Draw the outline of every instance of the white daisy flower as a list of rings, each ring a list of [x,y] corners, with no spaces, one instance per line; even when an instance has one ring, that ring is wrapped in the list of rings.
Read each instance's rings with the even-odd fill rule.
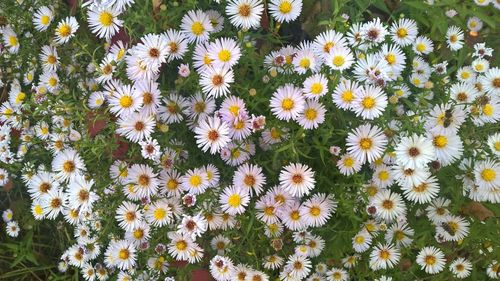
[[[143,216],[142,212],[139,210],[139,206],[135,204],[130,202],[125,201],[117,208],[115,217],[118,222],[120,227],[125,230],[131,231],[138,226],[142,220]]]
[[[343,175],[347,175],[347,176],[351,175],[360,171],[363,163],[362,163],[348,153],[344,154],[344,156],[343,154],[337,162],[337,166],[339,170]]]
[[[416,263],[421,266],[422,270],[429,274],[437,274],[443,270],[446,263],[445,255],[441,250],[432,246],[428,246],[430,247],[425,247],[421,249],[416,259]]]
[[[167,38],[164,36],[156,34],[147,34],[141,38],[141,43],[137,44],[133,49],[135,57],[136,55],[140,63],[140,67],[144,67],[148,71],[154,74],[157,74],[161,65],[167,61],[167,57],[170,52],[170,45],[168,45]]]
[[[363,24],[360,31],[361,37],[366,41],[371,43],[378,44],[384,41],[385,37],[388,33],[386,28],[382,22],[381,24],[380,18],[377,17],[371,21]]]
[[[5,46],[6,47],[7,47],[9,52],[13,54],[17,54],[19,50],[20,46],[19,40],[17,35],[14,31],[10,26],[6,26],[8,27],[5,27],[1,30],[3,34],[3,42]]]
[[[329,29],[317,35],[312,46],[316,54],[320,57],[326,62],[326,58],[330,53],[333,48],[337,48],[342,49],[347,48],[348,44],[343,34],[335,31],[336,30]]]
[[[481,76],[479,80],[484,87],[484,91],[492,95],[500,95],[500,68],[497,67],[493,67],[488,70],[483,76]]]
[[[263,5],[261,0],[230,0],[226,7],[226,13],[229,18],[231,23],[236,27],[245,29],[258,28],[260,25],[261,16],[264,9],[264,5]]]
[[[474,166],[474,172],[475,184],[481,189],[491,190],[496,189],[500,186],[500,164],[496,163],[493,159],[485,159],[487,160],[477,161]]]
[[[212,61],[215,68],[231,67],[238,63],[241,56],[241,52],[240,48],[235,40],[230,38],[218,38],[214,42],[210,43],[207,49],[209,57]]]
[[[42,64],[44,71],[48,72],[52,71],[56,71],[58,66],[59,66],[59,58],[57,52],[57,50],[55,46],[51,46],[45,45],[44,47],[43,45],[40,55],[40,60]]]
[[[122,270],[126,270],[134,268],[136,264],[136,251],[135,246],[131,243],[127,241],[123,240],[119,240],[117,241],[111,241],[108,247],[105,252],[105,262],[108,266],[112,267],[116,267]]]
[[[241,186],[247,188],[251,197],[254,195],[258,196],[263,192],[263,187],[266,183],[266,179],[262,172],[262,168],[259,166],[246,163],[237,168],[233,176],[233,180],[232,181],[234,186]]]
[[[11,221],[7,223],[5,227],[7,235],[11,237],[18,237],[19,233],[20,233],[20,229],[19,224],[15,221]]]
[[[305,224],[311,227],[318,227],[324,225],[331,216],[336,207],[336,203],[332,200],[325,194],[319,193],[320,194],[315,194],[309,199],[302,203],[300,210],[300,216],[304,218]]]
[[[76,176],[81,175],[86,170],[85,165],[82,159],[76,150],[69,148],[58,153],[54,158],[52,162],[52,171],[54,171],[58,180],[67,182],[74,180]]]
[[[195,195],[201,194],[205,192],[205,190],[209,187],[209,183],[208,178],[206,172],[201,169],[195,168],[197,169],[188,170],[185,174],[181,179],[181,183],[183,190]]]
[[[293,163],[286,166],[281,170],[279,177],[280,185],[285,191],[289,192],[292,196],[301,197],[304,195],[308,195],[315,186],[314,172],[311,168],[306,165],[299,163]]]
[[[141,108],[143,104],[143,100],[140,92],[134,91],[132,85],[122,85],[118,87],[117,86],[112,96],[108,99],[110,110],[110,112],[114,114],[119,117],[127,117]]]
[[[437,197],[439,190],[440,190],[438,181],[436,177],[431,176],[418,184],[411,186],[405,186],[401,187],[405,197],[407,200],[422,204],[428,203],[436,197]]]

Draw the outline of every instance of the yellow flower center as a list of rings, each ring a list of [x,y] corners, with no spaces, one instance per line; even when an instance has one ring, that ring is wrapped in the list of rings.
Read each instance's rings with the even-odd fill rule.
[[[26,95],[24,92],[20,92],[17,96],[15,102],[17,104],[21,102],[25,99]]]
[[[133,101],[133,100],[130,96],[124,95],[126,96],[122,96],[119,101],[120,106],[125,107],[123,108],[128,108],[132,105]]]
[[[300,219],[300,215],[299,211],[295,210],[290,213],[290,218],[295,221],[299,220]]]
[[[315,94],[316,95],[320,94],[323,90],[323,85],[321,83],[317,82],[315,83],[313,83],[311,87],[311,93]]]
[[[49,77],[48,83],[51,87],[55,87],[57,84],[57,79],[53,77],[51,77],[50,79]]]
[[[240,206],[241,202],[241,198],[239,194],[234,194],[230,196],[229,195],[228,201],[228,205],[232,207],[236,207]]]
[[[294,101],[290,98],[286,98],[284,99],[283,99],[282,103],[282,107],[283,109],[288,111],[292,109],[293,109],[294,105]]]
[[[231,52],[228,50],[224,49],[220,51],[218,55],[219,60],[221,60],[223,62],[228,62],[231,58]]]
[[[57,60],[57,58],[53,55],[48,55],[47,58],[47,63],[51,64],[55,64]]]
[[[61,37],[68,37],[71,33],[71,28],[68,24],[64,24],[59,27],[58,31]]]
[[[316,119],[318,114],[316,110],[312,108],[308,108],[310,109],[305,110],[304,117],[305,115],[306,119],[310,120],[314,120]]]
[[[73,161],[66,161],[63,165],[63,170],[68,173],[73,172],[75,169],[75,165]]]
[[[500,151],[500,141],[496,141],[494,144],[494,147],[496,151]]]
[[[105,27],[110,27],[113,22],[113,15],[110,13],[106,11],[103,11],[99,16],[99,22]]]
[[[362,106],[366,109],[372,109],[375,105],[375,99],[369,96],[368,97],[364,97],[362,101]]]
[[[359,235],[355,237],[355,243],[357,244],[361,244],[365,242],[365,240],[364,236],[360,235]]]
[[[398,29],[396,35],[397,33],[397,37],[400,38],[405,38],[407,36],[408,32],[406,29],[401,27],[401,28]]]
[[[484,181],[490,182],[496,179],[496,173],[493,169],[487,168],[481,172],[481,176]]]
[[[34,213],[37,215],[41,215],[43,214],[43,210],[41,206],[42,205],[36,204],[38,205],[35,205],[34,209]]]
[[[193,23],[191,29],[193,34],[197,36],[198,36],[202,35],[205,30],[205,29],[202,23],[197,21]]]
[[[432,255],[427,255],[424,260],[425,264],[431,266],[435,264],[436,264],[436,257],[435,257]]]
[[[46,15],[42,15],[44,16],[41,16],[40,21],[41,24],[44,25],[48,25],[50,20],[50,17]]]
[[[342,66],[345,62],[345,58],[343,56],[337,55],[338,56],[334,56],[332,60],[333,65],[336,65],[334,66],[338,67]]]
[[[176,248],[181,251],[185,250],[187,247],[187,243],[183,240],[176,242]]]

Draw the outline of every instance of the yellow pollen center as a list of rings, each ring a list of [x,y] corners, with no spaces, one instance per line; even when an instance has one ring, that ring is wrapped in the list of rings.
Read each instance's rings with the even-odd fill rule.
[[[228,205],[232,207],[236,207],[240,206],[241,202],[241,198],[239,194],[234,194],[230,196],[229,195],[228,201]]]
[[[103,11],[99,16],[99,21],[104,27],[108,27],[112,25],[113,21],[113,15],[110,13],[106,11]]]
[[[288,1],[284,1],[279,5],[279,9],[281,13],[286,14],[290,13],[292,9],[292,4]]]

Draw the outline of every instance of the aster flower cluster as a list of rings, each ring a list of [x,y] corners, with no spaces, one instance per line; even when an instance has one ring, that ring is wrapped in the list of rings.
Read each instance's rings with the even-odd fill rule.
[[[405,280],[405,276],[467,279],[473,272],[492,279],[500,279],[499,244],[489,236],[481,237],[480,231],[495,231],[496,221],[475,215],[469,205],[497,208],[500,201],[500,68],[495,65],[493,46],[480,42],[467,42],[466,27],[475,38],[484,26],[479,18],[469,18],[465,28],[450,24],[440,43],[420,31],[416,21],[403,16],[390,21],[376,18],[321,31],[316,37],[292,44],[279,37],[280,45],[267,41],[279,34],[281,27],[299,20],[305,0],[227,0],[185,9],[177,6],[179,17],[160,32],[130,33],[126,39],[118,35],[132,29],[126,19],[141,2],[132,0],[91,1],[78,5],[78,15],[66,15],[55,6],[36,6],[29,26],[39,37],[12,23],[1,25],[0,68],[0,87],[7,96],[0,103],[0,186],[26,196],[31,213],[17,212],[15,206],[2,211],[5,233],[13,239],[21,239],[30,228],[22,225],[24,214],[40,224],[56,220],[69,238],[57,265],[61,272],[76,270],[86,280],[180,280],[183,268],[201,267],[217,281],[248,280]],[[441,58],[445,52],[453,54],[448,61]],[[481,6],[490,1],[474,1]]]

